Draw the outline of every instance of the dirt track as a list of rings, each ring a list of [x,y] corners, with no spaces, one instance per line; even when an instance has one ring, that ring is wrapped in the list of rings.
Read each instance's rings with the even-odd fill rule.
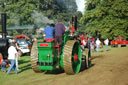
[[[59,85],[91,85],[128,85],[128,48],[124,48],[115,49],[113,48],[111,52],[111,50],[107,52],[93,53],[92,58],[93,58],[92,62],[93,66],[89,69],[79,73],[80,74],[74,75],[66,75],[65,73],[57,74],[58,75],[52,74],[45,74],[42,79],[34,81],[32,81],[26,84],[27,85]],[[39,75],[41,74],[36,74]],[[122,50],[123,49],[123,52]]]

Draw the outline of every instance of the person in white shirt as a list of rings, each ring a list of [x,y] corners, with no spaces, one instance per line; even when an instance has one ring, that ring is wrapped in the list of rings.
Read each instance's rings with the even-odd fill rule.
[[[11,64],[8,70],[7,74],[11,74],[10,73],[13,68],[16,73],[17,75],[18,71],[17,73],[16,62],[16,58],[18,55],[17,51],[15,47],[15,44],[13,43],[11,43],[11,45],[8,49],[8,59],[10,60]]]
[[[100,51],[100,47],[101,41],[100,42],[99,38],[97,38],[96,43],[96,47],[97,47],[96,51],[99,52]]]
[[[104,41],[106,51],[108,51],[108,48],[109,42],[108,38],[105,40]]]

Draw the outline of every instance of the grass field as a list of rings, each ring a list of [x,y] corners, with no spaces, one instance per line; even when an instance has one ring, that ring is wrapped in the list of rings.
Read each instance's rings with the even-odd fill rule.
[[[64,74],[66,73],[58,73],[52,74],[38,73],[34,73],[31,67],[30,60],[30,56],[24,56],[20,58],[19,59],[19,73],[17,74],[16,75],[14,71],[12,71],[10,75],[6,75],[8,74],[4,72],[0,72],[0,85],[65,85],[67,80],[67,83],[71,81],[78,77],[83,78],[83,76],[83,75],[87,75],[85,76],[84,76],[86,79],[86,76],[89,75],[91,76],[91,74],[86,72],[86,74],[84,71],[74,76],[75,75],[69,75],[71,76]],[[119,53],[118,55],[123,57],[123,55],[126,59],[126,54],[128,58],[127,51],[128,53],[128,49],[127,47],[119,48],[113,48],[109,47],[110,50],[109,51],[105,51],[105,48],[101,49],[102,52],[97,53],[97,52],[92,53],[92,63],[96,65],[93,67],[92,68],[96,67],[98,64],[102,64],[99,62],[101,62],[103,58],[110,55],[113,56],[118,56],[115,54]],[[108,63],[112,63],[109,61],[104,61],[104,62]],[[86,70],[90,72],[94,70],[88,69],[90,70]],[[113,57],[113,61],[119,59],[114,59]],[[69,83],[72,85],[74,85],[74,83]],[[83,81],[84,83],[82,84],[85,84],[85,82]],[[98,84],[93,84],[96,85]],[[88,83],[87,85],[89,85]],[[73,79],[72,78],[73,76]],[[58,81],[59,80],[61,81]]]

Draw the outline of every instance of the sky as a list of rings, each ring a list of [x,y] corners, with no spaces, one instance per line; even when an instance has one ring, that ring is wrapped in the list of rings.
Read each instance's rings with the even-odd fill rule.
[[[85,0],[76,0],[77,5],[78,7],[78,11],[80,11],[84,14],[85,2]]]

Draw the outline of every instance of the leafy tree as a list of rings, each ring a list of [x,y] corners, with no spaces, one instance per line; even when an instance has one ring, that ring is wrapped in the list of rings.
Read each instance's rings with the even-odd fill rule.
[[[65,19],[62,20],[69,20],[70,15],[75,12],[76,12],[77,7],[75,1],[76,0],[69,0],[71,1],[65,0],[67,1],[61,0],[59,0],[60,1],[62,1],[62,3],[58,3],[58,1],[58,0],[5,0],[0,0],[0,12],[6,12],[8,16],[8,20],[7,23],[9,26],[22,25],[34,24],[34,17],[33,19],[32,14],[36,11],[41,14],[48,17],[48,18],[53,19],[58,19],[60,16]],[[63,10],[62,8],[65,6],[65,7]]]
[[[101,34],[101,38],[106,39],[104,38],[114,39],[112,38],[121,36],[127,38],[128,38],[128,1],[126,0],[87,0],[86,6],[85,8],[86,10],[83,17],[81,18],[81,22],[84,26],[85,24],[85,31],[89,32],[93,34],[93,36],[97,35],[95,34],[96,30]]]
[[[34,4],[38,2],[35,0],[24,0],[26,1],[22,0],[5,0],[7,1],[3,2],[7,4],[4,6],[4,11],[7,13],[8,17],[8,23],[7,21],[8,25],[14,26],[15,25],[21,25],[32,24],[33,23],[33,19],[31,17],[31,12],[32,14],[33,10],[37,10],[37,4]]]

